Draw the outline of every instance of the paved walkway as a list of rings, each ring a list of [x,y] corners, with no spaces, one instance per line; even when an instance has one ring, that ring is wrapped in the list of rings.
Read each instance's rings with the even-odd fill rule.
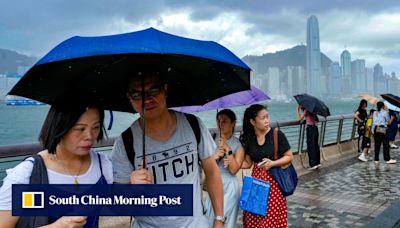
[[[378,166],[373,161],[365,162],[361,162],[355,157],[331,166],[307,174],[300,177],[298,187],[294,195],[288,198],[288,203],[289,227],[360,227],[369,223],[393,203],[396,199],[400,199],[400,149],[391,150],[391,157],[397,160],[399,163],[391,165],[385,164],[382,160]],[[371,153],[369,158],[373,158],[374,153]],[[400,221],[400,210],[397,215]],[[381,159],[383,156],[381,150]]]
[[[323,166],[322,169],[305,174],[299,177],[299,182],[295,194],[288,198],[288,205],[289,227],[361,227],[370,223],[377,217],[383,217],[386,222],[386,217],[379,215],[393,203],[400,200],[400,149],[391,150],[391,156],[399,162],[390,166],[381,161],[379,165],[375,165],[374,161],[364,162],[359,161],[355,155],[351,158],[333,165],[327,166]],[[102,224],[102,227],[128,227],[128,217],[115,217]],[[392,212],[392,217],[397,215],[397,221],[400,222],[400,207],[392,207],[397,208],[398,212]],[[242,227],[242,213],[239,213],[238,222],[238,227]],[[380,225],[379,228],[389,227],[387,225]],[[372,159],[374,153],[372,152],[369,157]],[[386,224],[377,222],[373,224]],[[381,150],[381,160],[383,156]]]

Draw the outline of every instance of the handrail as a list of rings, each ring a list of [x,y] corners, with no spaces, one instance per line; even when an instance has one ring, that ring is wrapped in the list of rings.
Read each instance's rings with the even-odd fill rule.
[[[325,144],[326,132],[328,123],[333,122],[338,122],[338,125],[336,137],[336,144],[353,139],[355,134],[355,126],[352,122],[350,137],[347,139],[342,140],[343,126],[345,124],[345,120],[353,120],[355,117],[351,114],[346,115],[330,116],[326,118],[322,117],[319,117],[320,127],[320,138],[319,142],[321,147],[331,144],[333,143]],[[0,158],[3,158],[20,156],[36,154],[38,151],[42,150],[42,146],[38,143],[32,143],[28,144],[24,144],[6,145],[0,146]],[[292,141],[290,137],[288,137],[291,145],[297,145],[297,152],[300,153],[303,151],[304,140],[305,136],[304,131],[305,127],[305,123],[297,120],[290,120],[288,121],[277,121],[271,123],[271,127],[278,127],[283,131],[287,130],[294,127],[299,126],[298,135],[298,140],[293,139]],[[114,141],[117,137],[112,137],[97,144],[93,147],[97,148],[100,147],[107,147],[112,146]],[[242,128],[240,125],[235,128],[235,133],[237,134],[241,132]],[[217,128],[209,128],[211,133],[217,132]]]

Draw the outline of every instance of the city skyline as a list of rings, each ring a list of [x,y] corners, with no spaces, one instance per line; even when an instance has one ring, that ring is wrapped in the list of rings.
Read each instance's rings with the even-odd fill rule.
[[[368,94],[379,95],[385,93],[390,93],[397,94],[400,90],[400,81],[396,76],[395,71],[390,74],[384,73],[383,67],[379,63],[375,64],[373,69],[366,66],[366,59],[352,59],[351,54],[346,48],[340,55],[340,65],[337,61],[324,60],[324,65],[321,61],[322,57],[326,59],[320,49],[319,26],[318,19],[315,15],[311,15],[307,21],[306,28],[307,29],[306,40],[307,46],[299,46],[286,51],[284,55],[278,56],[269,59],[273,64],[269,64],[266,59],[262,60],[255,57],[248,58],[250,66],[256,70],[254,70],[252,82],[266,92],[272,99],[281,100],[286,100],[290,97],[300,93],[307,93],[317,97],[350,98],[358,97],[362,94]],[[304,86],[298,86],[299,82]],[[301,61],[302,57],[306,60]]]
[[[306,30],[304,25],[311,14],[317,16],[320,24],[320,49],[334,61],[340,62],[339,55],[345,49],[349,50],[354,59],[366,59],[366,67],[372,67],[378,62],[389,75],[393,71],[400,76],[400,46],[397,40],[400,34],[398,27],[400,23],[400,3],[391,0],[382,2],[370,0],[362,1],[358,0],[346,1],[332,0],[329,5],[321,1],[266,1],[256,0],[249,3],[245,1],[178,1],[156,0],[151,2],[120,0],[110,3],[106,1],[53,1],[45,0],[38,2],[22,1],[7,1],[0,9],[0,48],[18,51],[22,53],[41,57],[61,41],[75,35],[88,36],[106,35],[140,30],[151,26],[169,33],[193,38],[217,41],[227,47],[240,57],[248,55],[260,55],[290,48],[305,42]]]

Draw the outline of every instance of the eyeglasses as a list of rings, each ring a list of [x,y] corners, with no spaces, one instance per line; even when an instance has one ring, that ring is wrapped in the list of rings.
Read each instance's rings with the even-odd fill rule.
[[[155,86],[154,86],[149,89],[145,91],[144,90],[145,96],[145,97],[154,96],[156,96],[162,92],[163,86],[159,85]],[[132,90],[127,93],[127,96],[133,99],[134,100],[140,100],[142,97],[142,91],[138,91]]]

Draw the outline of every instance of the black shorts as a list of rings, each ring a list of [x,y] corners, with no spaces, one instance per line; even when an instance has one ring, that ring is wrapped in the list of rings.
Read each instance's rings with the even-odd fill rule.
[[[371,141],[370,137],[363,137],[362,142],[362,149],[366,148],[370,148],[371,142]]]

